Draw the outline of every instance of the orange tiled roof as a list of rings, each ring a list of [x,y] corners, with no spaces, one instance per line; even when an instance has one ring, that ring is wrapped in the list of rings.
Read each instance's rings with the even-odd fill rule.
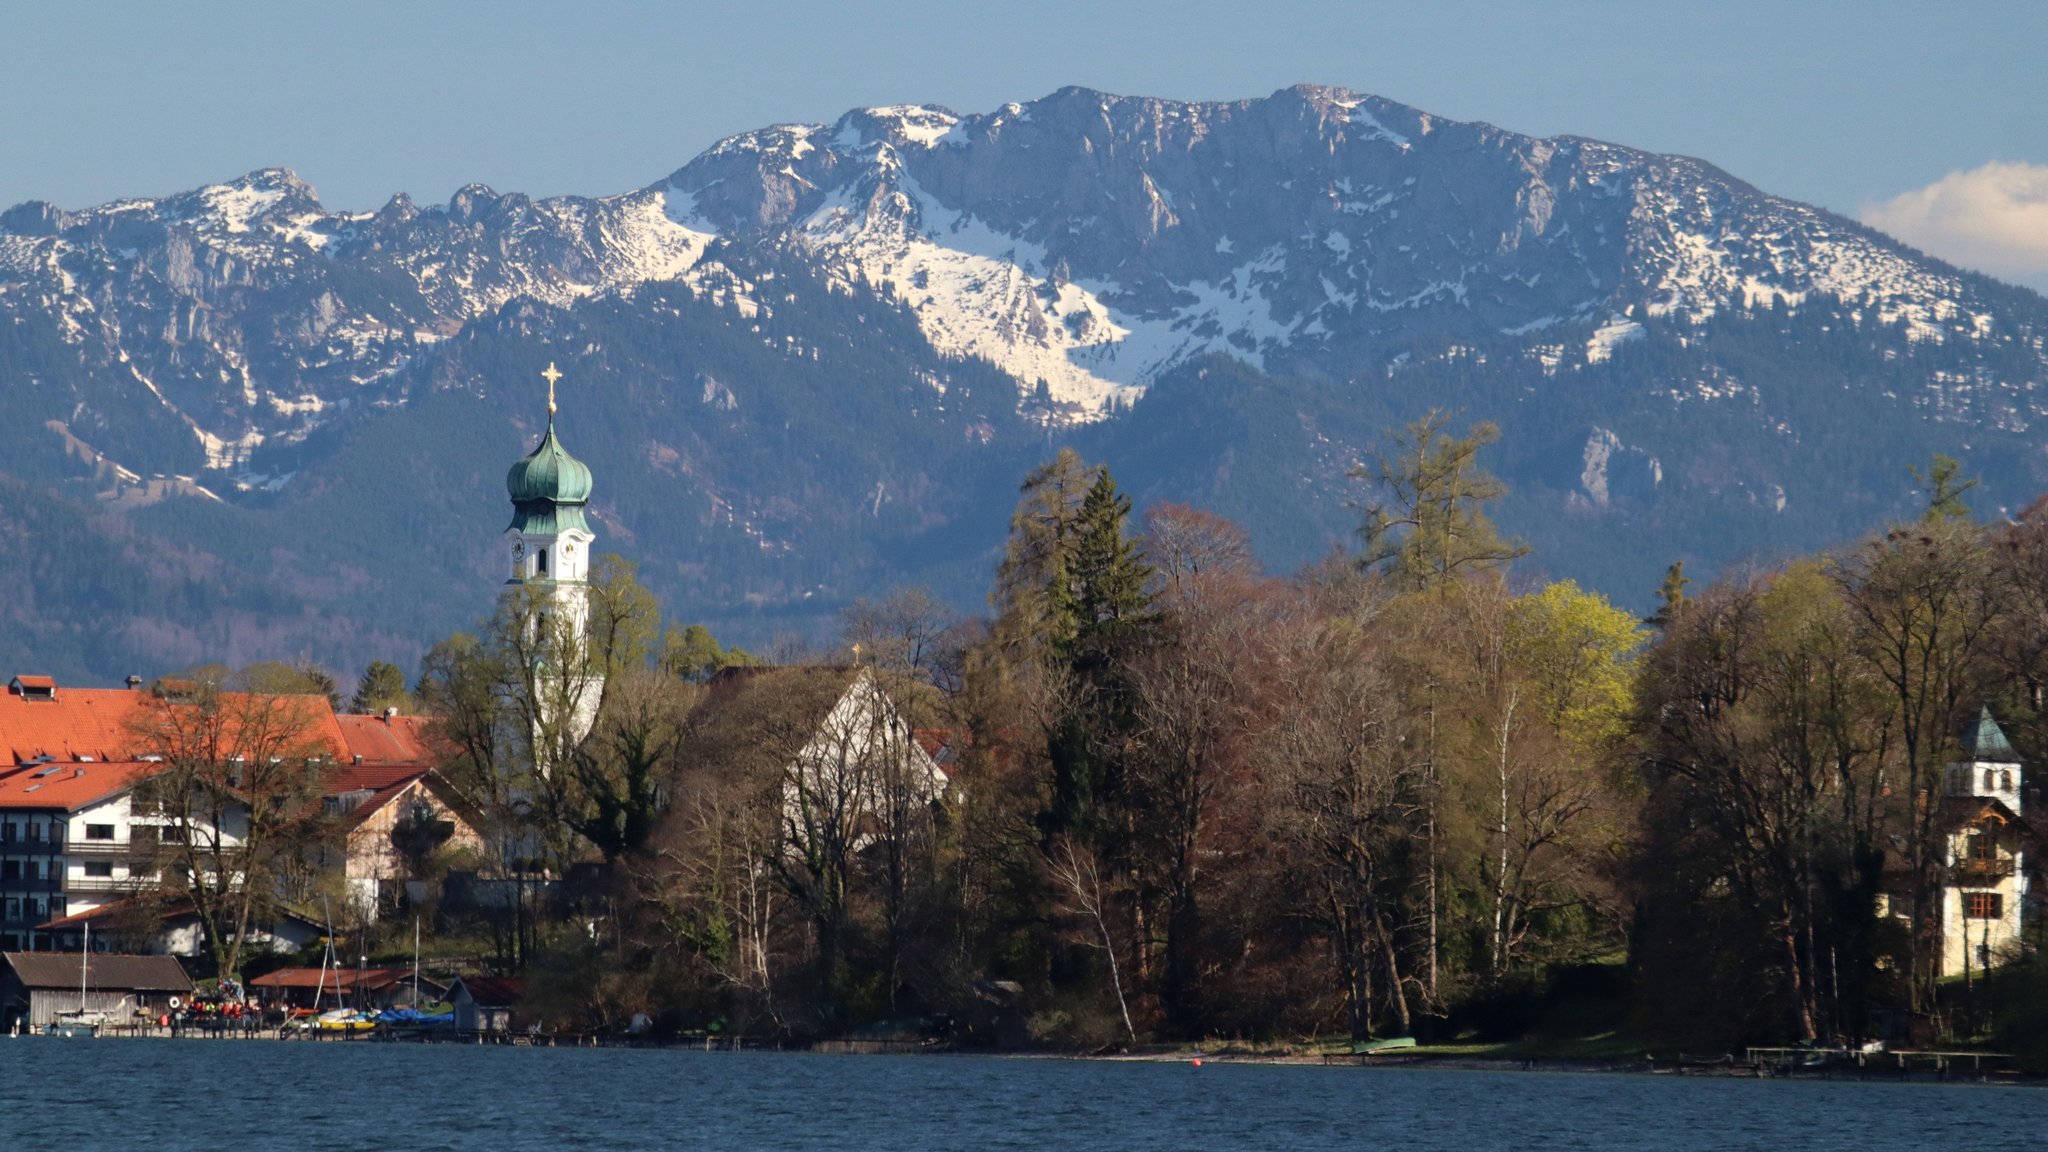
[[[364,762],[409,763],[425,766],[435,763],[441,758],[434,747],[429,728],[431,721],[425,717],[342,714],[335,717],[341,735],[348,748],[350,759],[361,758]]]
[[[0,765],[26,763],[44,755],[60,761],[129,759],[135,750],[132,723],[140,708],[152,702],[152,696],[131,689],[56,689],[52,699],[32,699],[10,691],[0,695]],[[23,683],[45,677],[16,677]]]
[[[23,767],[0,778],[0,809],[57,809],[72,813],[118,794],[161,768],[162,764],[130,761],[67,763]]]
[[[176,699],[128,689],[62,688],[46,677],[18,676],[15,682],[48,686],[50,698],[32,698],[12,691],[0,696],[0,770],[8,764],[27,764],[41,757],[63,762],[128,760],[153,750],[137,747],[136,727],[147,709],[187,707]],[[358,733],[352,741],[325,696],[276,697],[278,707],[304,708],[310,726],[306,736],[326,754],[342,761],[361,754],[367,760],[432,762],[433,756],[425,737],[426,720],[407,718],[388,726],[379,717],[350,717],[350,728]],[[366,729],[371,722],[383,727],[389,735],[374,741]]]

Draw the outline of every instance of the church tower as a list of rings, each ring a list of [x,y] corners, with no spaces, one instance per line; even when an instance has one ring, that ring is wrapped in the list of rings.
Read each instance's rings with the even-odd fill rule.
[[[2022,764],[2009,741],[1986,706],[1975,720],[1964,727],[1959,740],[1959,759],[1946,767],[1944,790],[1949,797],[1997,800],[2016,816],[2022,813]]]
[[[514,514],[505,532],[511,548],[512,572],[506,584],[537,586],[544,595],[540,626],[567,626],[563,635],[580,646],[588,626],[590,549],[595,539],[584,514],[593,485],[590,469],[566,451],[555,433],[555,385],[562,375],[551,362],[543,376],[549,384],[547,429],[538,446],[509,469],[506,483]],[[572,725],[576,739],[587,732],[595,715],[601,680],[596,677],[581,677],[565,686],[575,715]]]

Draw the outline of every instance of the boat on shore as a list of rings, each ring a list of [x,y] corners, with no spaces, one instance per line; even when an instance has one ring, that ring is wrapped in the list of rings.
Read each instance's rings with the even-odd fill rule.
[[[44,1026],[44,1035],[65,1038],[91,1038],[97,1035],[100,1028],[107,1022],[101,1013],[72,1012],[60,1014]]]

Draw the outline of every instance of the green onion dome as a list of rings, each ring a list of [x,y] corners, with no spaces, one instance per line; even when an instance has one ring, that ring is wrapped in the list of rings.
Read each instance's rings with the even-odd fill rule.
[[[507,489],[516,511],[510,530],[533,534],[558,534],[571,528],[589,531],[582,514],[592,488],[591,470],[561,447],[551,420],[542,441],[531,453],[512,466],[507,475]]]

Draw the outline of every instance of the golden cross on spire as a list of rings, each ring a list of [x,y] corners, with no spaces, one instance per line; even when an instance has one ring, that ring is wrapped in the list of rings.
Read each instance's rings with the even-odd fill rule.
[[[556,367],[554,363],[550,360],[547,370],[540,374],[548,381],[549,388],[548,411],[551,420],[557,410],[555,395],[555,383],[564,376]]]

